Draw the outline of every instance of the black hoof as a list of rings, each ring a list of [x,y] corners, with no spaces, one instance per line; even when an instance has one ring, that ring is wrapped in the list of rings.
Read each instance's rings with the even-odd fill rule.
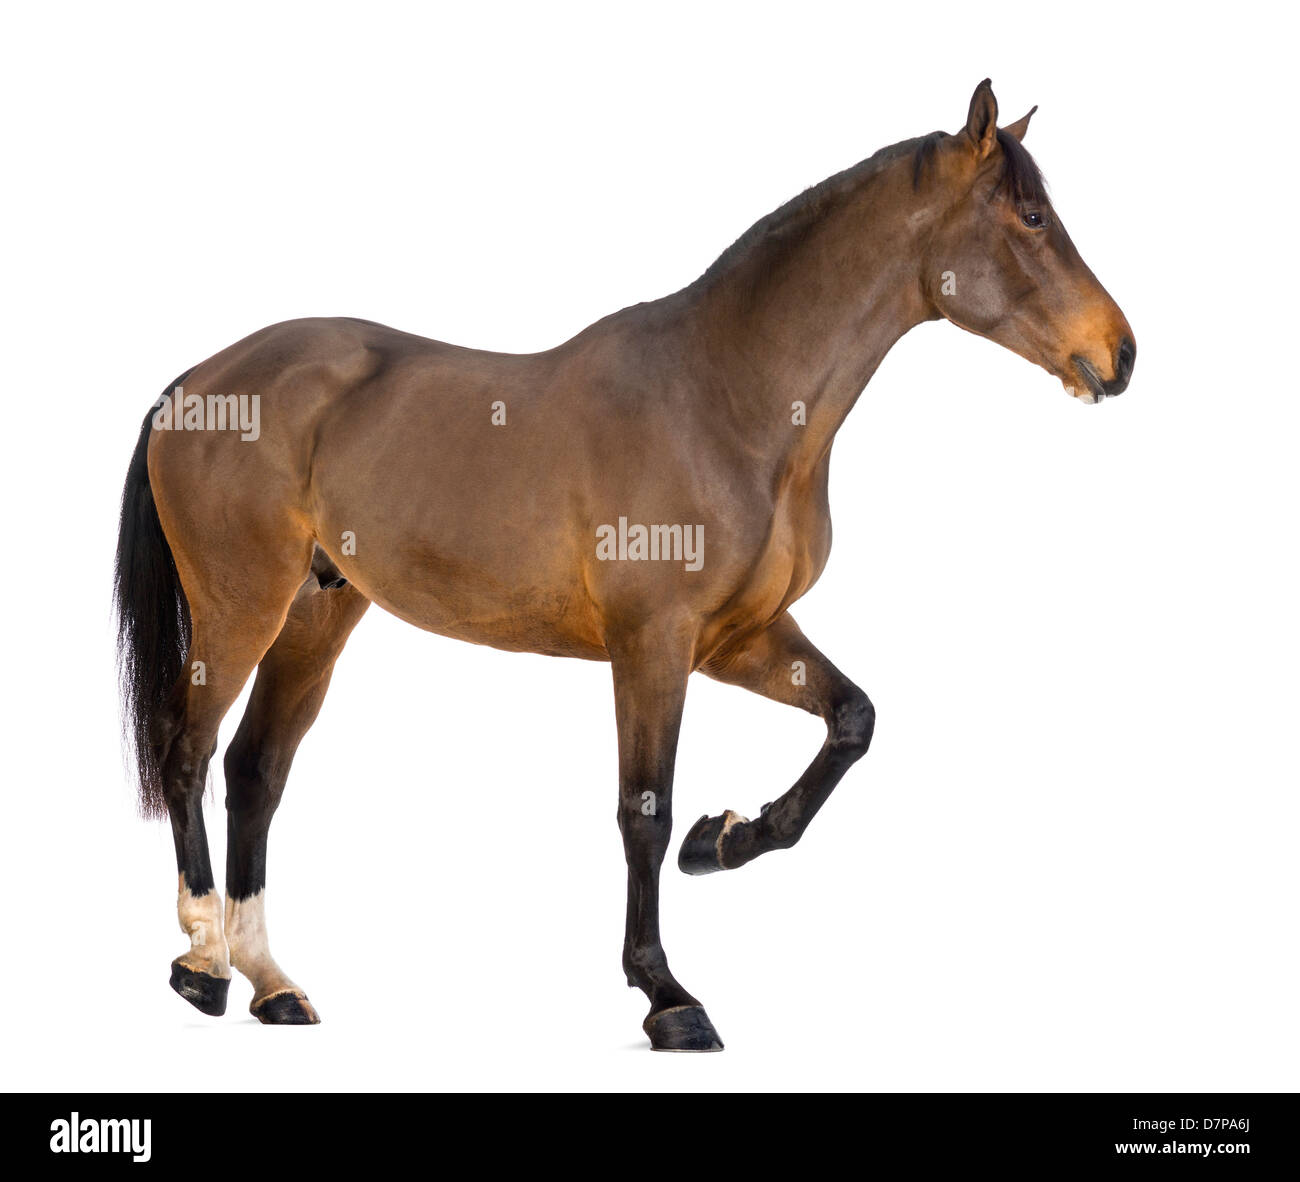
[[[171,987],[182,997],[203,1013],[213,1016],[220,1016],[225,1013],[230,982],[230,978],[221,978],[188,968],[177,962],[173,962],[170,980]]]
[[[319,1024],[320,1018],[309,1000],[299,992],[289,990],[274,994],[250,1004],[250,1011],[262,1024],[283,1025],[310,1025]]]
[[[702,1006],[693,1005],[673,1007],[650,1015],[642,1025],[650,1040],[652,1049],[656,1051],[695,1052],[710,1052],[721,1051],[724,1045]]]
[[[701,817],[686,835],[679,853],[678,863],[680,870],[691,875],[702,875],[725,869],[720,856],[720,844],[724,833],[734,825],[745,823],[746,819],[728,809],[723,815],[711,818],[707,816]]]

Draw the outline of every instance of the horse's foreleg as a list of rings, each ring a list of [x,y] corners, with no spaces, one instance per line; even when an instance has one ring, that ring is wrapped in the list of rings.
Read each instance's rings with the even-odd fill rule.
[[[266,852],[269,827],[284,790],[298,744],[315,719],[326,694],[335,660],[370,602],[350,586],[324,591],[314,578],[300,590],[278,637],[261,661],[247,710],[225,757],[228,821],[225,929],[232,965],[251,980],[255,992],[249,1011],[265,1024],[315,1024],[320,1019],[304,992],[282,971],[269,950],[265,913]]]
[[[740,686],[774,700],[799,707],[824,718],[829,732],[821,749],[797,783],[751,821],[729,810],[719,817],[702,817],[690,830],[679,853],[679,868],[694,875],[739,867],[766,851],[792,847],[850,766],[867,751],[874,729],[875,712],[869,699],[807,640],[788,613],[743,647],[705,665],[703,671],[715,679]]]
[[[690,667],[690,640],[668,628],[641,633],[623,643],[611,645],[619,751],[619,821],[628,869],[627,917],[623,964],[629,985],[643,989],[651,1004],[643,1026],[655,1050],[694,1051],[721,1050],[722,1044],[701,1004],[674,979],[661,943],[659,921],[659,875],[671,836],[671,797],[677,741]]]

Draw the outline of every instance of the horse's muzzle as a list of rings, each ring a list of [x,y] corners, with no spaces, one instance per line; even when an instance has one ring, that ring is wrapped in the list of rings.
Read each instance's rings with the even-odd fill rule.
[[[1124,392],[1130,381],[1136,358],[1136,344],[1126,335],[1119,344],[1114,363],[1115,377],[1108,381],[1102,379],[1090,362],[1078,355],[1072,356],[1071,361],[1076,371],[1084,380],[1084,393],[1078,396],[1087,403],[1097,403],[1108,397],[1114,397]]]

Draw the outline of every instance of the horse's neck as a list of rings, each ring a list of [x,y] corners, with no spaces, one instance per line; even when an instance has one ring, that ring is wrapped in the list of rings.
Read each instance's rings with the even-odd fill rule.
[[[810,470],[822,462],[836,433],[889,348],[911,328],[931,316],[919,285],[920,251],[909,188],[894,178],[878,178],[832,205],[792,241],[778,233],[760,238],[740,259],[702,284],[698,302],[713,373],[744,432],[778,470],[794,465]]]

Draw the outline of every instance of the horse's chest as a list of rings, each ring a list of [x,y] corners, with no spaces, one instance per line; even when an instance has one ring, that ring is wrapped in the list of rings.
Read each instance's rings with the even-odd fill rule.
[[[824,569],[830,550],[830,518],[823,508],[792,497],[788,502],[777,506],[768,532],[749,569],[747,578],[735,599],[741,626],[750,623],[765,626],[809,590]]]

